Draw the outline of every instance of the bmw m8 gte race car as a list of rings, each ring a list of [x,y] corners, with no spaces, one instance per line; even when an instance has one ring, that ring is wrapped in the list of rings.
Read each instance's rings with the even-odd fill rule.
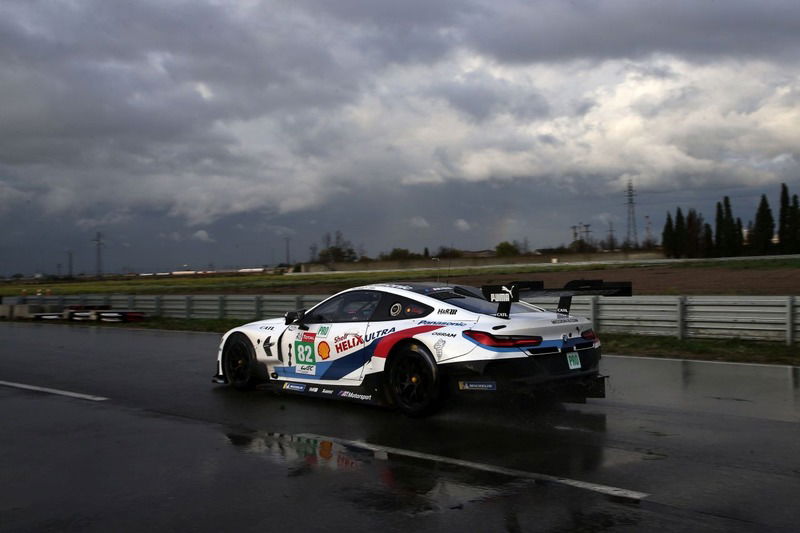
[[[600,342],[589,320],[568,314],[573,295],[631,296],[631,284],[626,282],[610,283],[597,280],[575,280],[560,289],[545,289],[542,281],[525,281],[480,287],[430,283],[376,284],[344,290],[308,310],[291,311],[281,318],[258,321],[232,329],[221,338],[214,381],[240,389],[267,388],[283,392],[350,400],[395,407],[412,417],[431,413],[448,394],[479,394],[544,390],[564,391],[582,397],[604,397],[604,377],[599,375]],[[559,296],[558,308],[553,312],[520,300],[520,296]]]

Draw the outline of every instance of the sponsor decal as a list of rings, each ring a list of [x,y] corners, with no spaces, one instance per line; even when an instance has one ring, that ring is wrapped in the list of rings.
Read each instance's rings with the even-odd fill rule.
[[[441,359],[443,351],[444,346],[446,345],[446,341],[443,339],[439,339],[434,345],[434,349],[437,359]]]
[[[322,360],[327,360],[330,356],[330,345],[325,341],[321,341],[317,348],[317,352],[319,356]]]
[[[577,322],[580,320],[579,319],[571,317],[566,317],[551,321],[552,324],[571,323]]]
[[[346,333],[342,335],[334,337],[334,347],[337,353],[343,352],[364,344],[365,342],[362,336],[356,333]]]
[[[316,373],[315,369],[315,365],[311,364],[302,365],[302,364],[295,367],[296,373],[300,374],[311,375],[315,375]]]
[[[382,337],[391,333],[395,332],[396,328],[392,327],[393,328],[387,329],[379,330],[368,334],[365,339],[365,342],[369,342],[375,339]]]
[[[411,290],[414,288],[412,287],[407,285],[391,284],[381,284],[381,286],[398,289],[405,290]]]
[[[496,391],[497,387],[496,382],[459,381],[458,384],[459,390],[466,391]]]
[[[457,336],[455,333],[440,332],[433,332],[432,335],[436,336],[440,336],[454,338]]]
[[[333,394],[334,390],[333,389],[329,389],[323,388],[321,392],[323,394]]]
[[[260,328],[259,329],[267,331],[273,331],[275,328],[275,326],[270,325],[266,325],[264,326],[260,326]]]
[[[294,383],[284,383],[283,388],[285,390],[287,390],[299,392],[304,392],[306,389],[306,385],[302,384]]]
[[[318,387],[309,387],[309,392],[315,393],[319,391]]]
[[[347,398],[368,401],[370,401],[373,395],[354,393],[346,390],[338,391],[338,396],[343,398]]]
[[[317,335],[318,337],[323,338],[327,337],[328,334],[330,330],[330,326],[328,325],[323,325],[318,328]]]
[[[300,332],[294,344],[295,348],[295,365],[312,365],[316,364],[314,340],[317,334],[309,332]]]
[[[437,312],[437,314],[444,314],[451,315],[455,315],[457,311],[456,309],[439,309]]]
[[[402,306],[401,304],[396,302],[390,307],[390,316],[395,317],[399,316],[401,314],[402,310]]]
[[[511,296],[510,294],[500,293],[494,293],[490,295],[490,301],[493,302],[511,302]]]
[[[418,324],[422,326],[428,325],[433,326],[466,326],[467,324],[463,322],[434,321],[422,320]]]

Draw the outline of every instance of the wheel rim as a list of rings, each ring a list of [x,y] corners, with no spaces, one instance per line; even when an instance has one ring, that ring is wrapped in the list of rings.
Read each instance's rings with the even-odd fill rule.
[[[230,346],[225,359],[225,372],[226,376],[230,382],[238,384],[247,382],[250,374],[250,355],[246,347],[240,342],[236,342]]]
[[[431,401],[431,393],[430,389],[431,379],[429,372],[423,361],[413,356],[404,356],[394,363],[391,373],[391,386],[397,401],[403,407],[412,409],[426,406]]]

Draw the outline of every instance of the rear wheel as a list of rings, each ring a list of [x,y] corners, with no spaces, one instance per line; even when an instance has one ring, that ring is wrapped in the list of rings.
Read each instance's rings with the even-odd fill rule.
[[[440,395],[438,374],[434,360],[424,347],[417,345],[412,345],[393,355],[390,361],[387,376],[387,385],[389,394],[393,402],[404,414],[414,417],[422,416],[432,413],[439,405]]]
[[[233,387],[240,390],[247,390],[254,386],[256,379],[256,366],[255,353],[252,345],[248,338],[243,334],[239,333],[234,333],[226,342],[222,357],[223,369],[224,374],[229,384]]]

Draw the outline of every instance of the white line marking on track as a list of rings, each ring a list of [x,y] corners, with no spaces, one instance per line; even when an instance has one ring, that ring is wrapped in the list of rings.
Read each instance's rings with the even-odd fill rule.
[[[4,386],[14,388],[39,392],[75,398],[91,401],[96,401],[96,402],[109,400],[108,398],[61,390],[12,382],[0,381],[0,386]]]
[[[452,458],[397,448],[389,447],[358,441],[341,439],[311,434],[300,434],[295,437],[331,441],[368,450],[443,463],[478,470],[521,478],[569,486],[627,500],[639,501],[650,496],[650,494],[556,476],[506,468],[482,463],[461,460]]]

